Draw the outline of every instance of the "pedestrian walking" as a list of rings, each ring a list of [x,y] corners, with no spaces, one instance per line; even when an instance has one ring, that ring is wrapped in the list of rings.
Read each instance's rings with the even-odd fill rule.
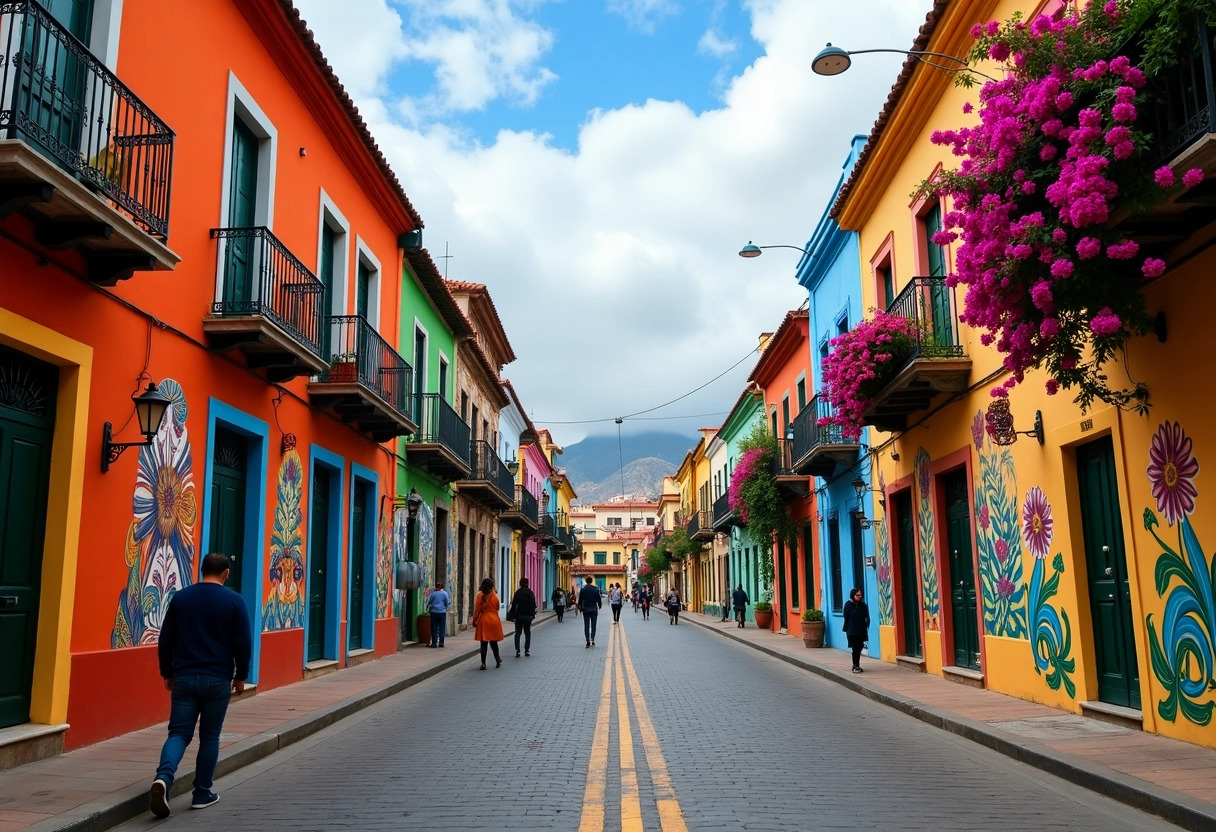
[[[177,769],[198,725],[199,743],[197,754],[191,809],[205,809],[220,799],[211,789],[219,752],[219,741],[231,694],[243,694],[251,656],[252,634],[249,616],[242,596],[224,585],[229,576],[230,560],[224,553],[210,553],[202,559],[200,581],[176,592],[166,610],[159,635],[158,648],[159,669],[166,689],[172,693],[167,738],[162,748],[159,765],[149,792],[149,809],[158,819],[170,815],[168,797]]]
[[[854,588],[850,590],[850,599],[845,604],[843,610],[844,625],[843,629],[847,636],[848,644],[852,651],[852,673],[859,673],[864,672],[860,666],[860,656],[864,645],[868,640],[868,629],[870,625],[870,618],[868,606],[862,598],[862,589]]]
[[[639,602],[642,612],[643,620],[649,620],[649,614],[651,603],[651,595],[648,587],[644,586],[639,589]]]
[[[592,576],[587,576],[585,584],[580,590],[578,595],[577,606],[583,617],[586,642],[586,647],[589,648],[594,645],[598,615],[598,611],[602,606],[602,596],[599,589],[594,585]]]
[[[613,623],[618,624],[620,619],[620,615],[623,605],[624,598],[622,590],[619,583],[615,583],[609,590],[609,599],[613,617]]]
[[[498,644],[504,637],[502,622],[499,615],[500,600],[494,588],[494,581],[487,576],[482,581],[474,603],[474,612],[473,621],[475,628],[475,638],[480,644],[481,662],[479,670],[486,670],[487,650],[492,650],[496,663],[496,667],[500,667],[502,663]]]
[[[632,607],[635,614],[638,612],[639,604],[639,596],[640,592],[638,587],[636,585],[631,592]]]
[[[746,607],[750,601],[741,584],[736,587],[732,595],[732,603],[738,628],[744,628],[745,621]]]
[[[564,620],[564,614],[567,602],[565,591],[559,587],[556,587],[551,596],[551,600],[554,606],[554,610],[556,614],[557,621],[560,623]]]
[[[446,634],[446,622],[447,612],[451,605],[451,598],[444,588],[444,584],[438,582],[434,589],[428,595],[426,602],[426,610],[430,613],[431,627],[431,640],[428,647],[432,648],[443,647]]]
[[[520,579],[520,584],[513,596],[508,614],[508,619],[513,618],[515,626],[514,640],[516,657],[520,657],[520,645],[521,633],[524,637],[524,656],[530,656],[531,626],[537,612],[537,603],[535,595],[529,587],[529,579],[525,577]]]
[[[665,602],[669,616],[669,624],[678,625],[678,618],[682,603],[678,591],[673,587],[666,597]]]

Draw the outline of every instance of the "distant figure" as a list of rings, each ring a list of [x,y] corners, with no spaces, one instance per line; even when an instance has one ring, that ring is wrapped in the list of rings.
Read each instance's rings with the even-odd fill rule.
[[[529,587],[529,579],[525,577],[520,579],[520,585],[512,598],[511,605],[514,610],[514,617],[515,629],[514,638],[516,657],[520,657],[520,643],[521,633],[524,637],[524,655],[530,655],[531,625],[537,613],[537,603],[535,595]]]
[[[639,587],[635,585],[631,593],[631,598],[633,610],[635,614],[638,612],[639,602],[639,593],[640,595]]]
[[[231,694],[243,694],[249,669],[252,641],[251,623],[243,598],[224,585],[229,576],[230,559],[222,553],[209,553],[201,560],[201,581],[177,591],[168,605],[159,635],[158,651],[159,669],[166,689],[172,692],[168,732],[154,781],[149,792],[149,810],[160,819],[170,815],[168,796],[177,769],[198,725],[199,741],[193,785],[191,809],[205,809],[220,799],[211,789],[219,752],[220,737]]]
[[[870,618],[868,606],[862,598],[862,590],[854,587],[850,592],[850,600],[845,603],[843,610],[844,625],[843,629],[847,636],[848,644],[852,651],[852,673],[859,673],[864,672],[860,666],[860,656],[864,645],[868,638],[868,629],[870,625]]]
[[[615,583],[610,589],[608,594],[613,616],[613,623],[618,625],[624,599],[624,595],[619,583]]]
[[[565,591],[559,587],[554,589],[551,598],[558,622],[561,623],[564,619],[564,613],[567,603]]]
[[[587,576],[585,584],[578,593],[577,607],[583,616],[586,647],[590,648],[594,644],[598,614],[598,610],[602,607],[602,596],[599,589],[594,584],[592,576]]]
[[[442,583],[437,583],[435,589],[427,596],[426,609],[430,613],[431,625],[431,640],[428,647],[432,648],[443,647],[446,634],[446,618],[447,612],[451,605],[451,600]]]
[[[481,661],[480,670],[486,670],[487,651],[492,650],[496,663],[496,668],[502,665],[498,644],[504,637],[502,622],[499,616],[500,599],[494,589],[494,581],[488,577],[481,582],[480,591],[475,598],[473,622],[475,626],[475,638],[480,643]]]
[[[651,603],[651,595],[649,589],[645,584],[638,589],[639,602],[642,612],[643,620],[648,620]]]
[[[750,601],[747,594],[743,589],[741,584],[736,587],[732,595],[732,603],[734,610],[738,628],[744,628],[745,621],[746,607]]]
[[[665,601],[669,616],[669,624],[678,625],[678,618],[682,603],[679,593],[675,588],[672,588],[667,595]]]

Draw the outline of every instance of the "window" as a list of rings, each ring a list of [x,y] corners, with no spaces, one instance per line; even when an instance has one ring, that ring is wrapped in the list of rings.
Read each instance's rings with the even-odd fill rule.
[[[647,518],[646,525],[649,526],[654,526],[655,524],[655,518],[651,517]]]
[[[380,330],[380,264],[363,241],[356,234],[356,273],[354,307],[355,314],[362,316],[376,330]]]
[[[944,249],[933,241],[933,236],[942,229],[942,216],[940,202],[933,204],[923,216],[922,220],[924,227],[923,243],[925,247],[926,260],[929,276],[942,277],[946,274]]]
[[[809,523],[802,528],[802,547],[805,569],[807,607],[816,606],[815,584],[814,580],[815,574],[813,560],[813,527]]]
[[[805,376],[798,379],[796,387],[797,403],[799,413],[807,405]]]
[[[415,321],[413,378],[414,394],[415,422],[421,429],[423,426],[423,401],[422,396],[425,391],[425,372],[427,349],[427,332]]]
[[[345,300],[348,283],[347,273],[349,224],[323,189],[320,194],[319,216],[320,226],[317,275],[325,287],[320,303],[324,316],[345,314]]]
[[[864,598],[865,580],[865,567],[863,545],[863,536],[859,515],[851,514],[851,540],[852,552],[853,586],[861,590]]]
[[[621,553],[618,551],[613,551],[613,565],[620,565],[621,561]]]
[[[595,551],[593,554],[594,564],[599,565],[607,565],[607,551]]]
[[[833,611],[838,612],[842,611],[843,605],[843,586],[841,560],[841,547],[839,523],[838,516],[834,513],[829,516],[828,523],[829,550],[832,586],[832,597],[831,601]]]
[[[622,525],[622,518],[618,517],[608,517],[605,525],[612,526],[618,526],[618,527]]]
[[[894,242],[893,233],[888,233],[883,243],[870,261],[870,266],[875,288],[877,305],[879,309],[888,309],[894,301],[896,296],[893,254]]]
[[[470,418],[468,422],[470,429],[470,439],[475,442],[478,438],[477,430],[479,419],[479,409],[475,404],[470,407]]]
[[[448,398],[448,389],[449,363],[447,359],[444,355],[440,354],[438,364],[438,396],[446,402]],[[414,371],[418,372],[417,367]]]
[[[460,396],[460,415],[462,420],[467,422],[469,409],[469,400],[468,393],[462,390]]]
[[[790,427],[790,400],[788,395],[784,395],[782,402],[782,417],[783,429],[782,434],[783,438],[788,432]]]
[[[792,606],[795,610],[801,607],[801,589],[799,575],[799,566],[797,544],[791,544],[789,548],[790,582],[792,594]]]

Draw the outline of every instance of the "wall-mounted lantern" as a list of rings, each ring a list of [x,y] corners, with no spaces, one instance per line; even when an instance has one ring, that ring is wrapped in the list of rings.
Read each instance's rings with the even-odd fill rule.
[[[105,422],[103,428],[101,467],[102,473],[106,472],[125,450],[131,447],[141,447],[150,445],[159,429],[162,420],[166,411],[172,402],[168,397],[161,393],[155,383],[149,382],[146,390],[142,393],[132,397],[141,432],[145,438],[144,442],[116,443],[112,441],[112,422]]]

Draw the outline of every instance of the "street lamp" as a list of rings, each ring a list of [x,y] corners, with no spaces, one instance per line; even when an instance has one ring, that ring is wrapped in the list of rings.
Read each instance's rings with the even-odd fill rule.
[[[893,53],[914,56],[923,64],[950,73],[966,71],[992,81],[997,79],[969,67],[966,61],[949,54],[918,50],[880,49],[846,50],[828,43],[814,58],[811,65],[812,71],[822,76],[834,76],[845,72],[851,65],[851,56],[857,54],[880,53]],[[956,62],[961,66],[955,67],[946,66],[926,60],[923,56]]]
[[[797,250],[805,254],[810,253],[805,249],[799,246],[785,245],[756,246],[749,240],[748,244],[742,247],[738,253],[742,258],[752,259],[760,256],[765,249],[780,248],[787,248]]]
[[[112,441],[113,424],[105,421],[103,428],[101,469],[103,473],[108,471],[110,467],[127,448],[151,445],[166,411],[172,402],[170,398],[161,392],[155,383],[149,382],[145,392],[132,397],[141,432],[145,438],[143,442],[117,443]]]

